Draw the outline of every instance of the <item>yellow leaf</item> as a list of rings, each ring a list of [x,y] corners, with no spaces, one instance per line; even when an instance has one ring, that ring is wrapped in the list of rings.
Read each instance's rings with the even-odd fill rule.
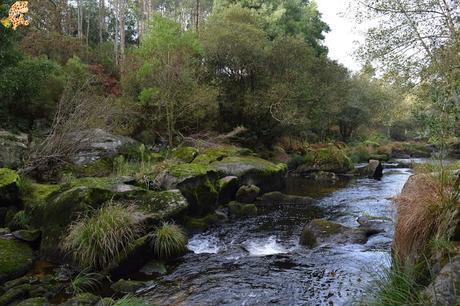
[[[4,18],[0,20],[0,21],[4,27],[8,28],[11,27],[12,23],[11,22],[8,18]]]

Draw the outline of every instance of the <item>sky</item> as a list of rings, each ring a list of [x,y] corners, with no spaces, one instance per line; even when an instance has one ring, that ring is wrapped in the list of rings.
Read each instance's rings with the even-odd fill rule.
[[[332,30],[328,34],[327,32],[325,43],[329,50],[329,58],[336,60],[354,72],[360,70],[361,66],[360,62],[354,58],[353,53],[360,44],[364,43],[364,34],[363,27],[354,21],[350,13],[347,13],[347,9],[350,2],[355,0],[315,0],[322,15],[322,20],[326,22]]]

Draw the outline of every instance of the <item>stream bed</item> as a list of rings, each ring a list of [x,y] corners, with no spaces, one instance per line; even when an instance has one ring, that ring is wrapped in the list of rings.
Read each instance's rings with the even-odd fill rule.
[[[270,304],[287,305],[345,305],[354,303],[372,279],[372,275],[390,263],[389,255],[393,233],[394,208],[390,198],[398,194],[411,173],[411,169],[384,169],[384,175],[381,181],[364,178],[342,181],[336,186],[319,187],[302,178],[288,178],[285,192],[289,194],[312,196],[318,199],[316,205],[300,206],[280,206],[263,212],[255,217],[237,220],[212,228],[205,232],[191,237],[188,247],[191,251],[180,259],[170,273],[159,278],[152,287],[142,292],[143,298],[157,305],[266,305]],[[323,244],[311,250],[298,244],[302,229],[309,220],[316,218],[324,218],[351,227],[358,227],[356,219],[363,215],[379,217],[389,220],[386,231],[370,237],[366,244]]]

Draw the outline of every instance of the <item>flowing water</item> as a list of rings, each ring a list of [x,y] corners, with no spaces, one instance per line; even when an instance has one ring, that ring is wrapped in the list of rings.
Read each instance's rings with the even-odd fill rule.
[[[389,254],[393,232],[393,227],[391,221],[385,232],[371,237],[365,245],[351,244],[330,245],[325,244],[313,249],[300,246],[298,242],[303,226],[312,218],[326,218],[350,227],[358,227],[356,220],[361,214],[394,219],[394,207],[389,198],[398,194],[411,173],[409,169],[385,169],[383,178],[379,181],[365,178],[349,180],[334,187],[320,188],[301,178],[288,178],[286,193],[313,196],[319,199],[315,205],[303,206],[282,206],[265,211],[258,216],[227,223],[192,237],[188,245],[190,252],[179,261],[169,273],[161,277],[157,283],[144,293],[144,297],[155,304],[162,305],[266,305],[270,304],[289,305],[337,305],[352,304],[360,295],[371,279],[373,273],[389,264]]]

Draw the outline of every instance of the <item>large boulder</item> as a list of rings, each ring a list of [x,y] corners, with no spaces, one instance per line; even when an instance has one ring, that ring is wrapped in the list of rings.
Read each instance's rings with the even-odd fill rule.
[[[22,164],[24,155],[27,151],[28,145],[28,135],[23,133],[18,134],[14,134],[4,130],[0,130],[0,167],[7,167],[16,169]]]
[[[207,165],[189,163],[191,164],[185,164],[173,165],[158,175],[156,179],[162,188],[167,189],[179,189],[190,204],[189,214],[194,215],[203,215],[214,210],[216,207],[218,196],[218,174],[214,169]]]
[[[250,203],[254,203],[256,199],[260,193],[260,188],[254,185],[242,185],[238,190],[236,194],[236,201],[249,204]]]
[[[234,176],[227,176],[218,180],[219,193],[218,198],[218,204],[224,204],[229,202],[233,200],[235,200],[239,185],[239,181],[238,177]]]
[[[351,243],[365,243],[367,240],[367,236],[364,230],[350,228],[337,223],[322,219],[315,219],[307,223],[302,231],[299,243],[302,245],[310,247],[314,247],[321,244],[328,243],[336,244]]]
[[[6,168],[0,168],[0,207],[18,206],[19,196],[19,181],[20,179],[18,174],[13,170]]]
[[[109,200],[119,201],[128,205],[134,205],[145,215],[146,219],[141,221],[147,221],[153,224],[163,219],[169,219],[177,216],[189,206],[179,190],[171,190],[160,192],[147,190],[128,184],[132,179],[128,177],[121,177],[117,178],[88,178],[77,180],[67,185],[60,186],[56,185],[35,185],[35,188],[41,189],[43,193],[35,192],[40,196],[26,198],[26,210],[29,214],[34,216],[31,220],[31,226],[42,231],[41,253],[46,257],[58,256],[60,252],[58,248],[62,237],[68,225],[82,214],[99,207]]]
[[[278,191],[273,191],[275,192],[270,192],[265,194],[258,198],[257,205],[263,207],[279,206],[292,205],[297,205],[304,206],[313,204],[315,201],[314,199],[306,196],[302,196],[290,195],[284,194]]]
[[[459,296],[460,286],[460,254],[451,258],[448,262],[441,270],[434,280],[424,291],[427,296],[431,302],[432,305],[457,305]]]
[[[253,156],[233,156],[224,158],[220,161],[212,162],[211,166],[219,172],[223,176],[237,176],[240,180],[240,184],[245,185],[256,185],[264,192],[284,189],[285,178],[287,167],[284,163],[276,164],[269,161]]]
[[[34,257],[32,249],[25,243],[18,241],[14,239],[7,239],[0,236],[0,285],[4,282],[21,276],[25,274],[32,266],[34,261]]]
[[[364,176],[375,179],[381,179],[383,175],[383,168],[382,163],[378,160],[370,159],[368,165],[359,169],[359,173]]]
[[[133,139],[125,136],[115,135],[101,129],[92,129],[90,130],[86,130],[75,133],[74,137],[86,145],[80,150],[75,158],[75,163],[81,165],[91,163],[105,157],[112,157],[116,155],[122,147],[128,144],[134,144],[137,142]]]

